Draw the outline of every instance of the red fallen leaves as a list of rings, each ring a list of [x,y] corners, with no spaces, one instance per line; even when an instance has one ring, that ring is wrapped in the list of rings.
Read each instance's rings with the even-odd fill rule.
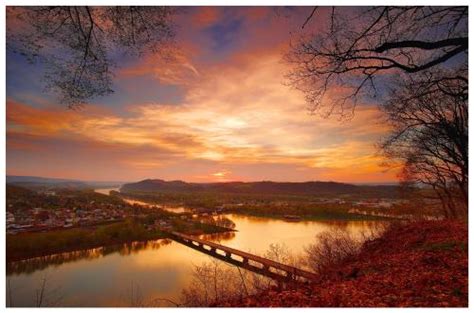
[[[248,297],[241,301],[219,304],[224,306],[242,307],[246,306],[271,307],[431,307],[466,307],[468,303],[468,257],[467,244],[468,240],[467,223],[460,221],[422,221],[408,224],[395,226],[385,233],[383,237],[366,244],[358,256],[347,260],[326,272],[318,282],[281,291],[269,290],[259,295]]]

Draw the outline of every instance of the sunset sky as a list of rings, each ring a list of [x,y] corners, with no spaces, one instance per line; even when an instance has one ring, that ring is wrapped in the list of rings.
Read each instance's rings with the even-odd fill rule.
[[[7,174],[95,180],[134,181],[147,178],[174,179],[197,182],[224,181],[308,181],[313,180],[367,183],[396,181],[396,171],[388,171],[379,164],[384,160],[376,154],[375,144],[388,130],[375,103],[360,103],[353,120],[341,122],[335,117],[327,119],[309,113],[302,93],[284,84],[289,67],[282,59],[295,33],[299,31],[311,8],[299,8],[282,13],[272,8],[189,8],[176,17],[178,51],[174,62],[165,61],[158,55],[148,55],[138,59],[124,59],[116,71],[113,95],[95,99],[78,111],[57,103],[56,96],[45,92],[41,65],[29,65],[21,56],[7,52]],[[318,32],[317,18],[307,27]]]

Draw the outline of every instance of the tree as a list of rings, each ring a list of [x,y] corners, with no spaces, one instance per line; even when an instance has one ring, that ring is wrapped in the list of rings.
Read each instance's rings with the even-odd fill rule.
[[[104,7],[78,6],[45,6],[41,7],[7,7],[7,47],[10,51],[23,55],[31,62],[41,62],[46,68],[45,77],[48,89],[58,94],[61,102],[71,107],[77,106],[92,98],[113,93],[112,85],[113,69],[116,65],[115,59],[120,60],[120,53],[135,55],[160,51],[174,36],[171,19],[175,11],[168,7],[142,7],[126,6]]]
[[[326,12],[321,12],[322,18],[326,17],[327,29],[318,29],[318,34],[310,34],[302,37],[287,56],[287,60],[294,66],[288,77],[292,85],[302,90],[313,111],[325,109],[323,113],[327,116],[336,113],[345,116],[352,116],[355,106],[362,97],[372,97],[383,96],[385,87],[393,83],[392,79],[400,75],[413,74],[440,67],[450,61],[456,59],[458,63],[467,63],[468,38],[467,17],[468,7],[403,7],[341,8],[333,8]],[[314,9],[309,18],[314,18]],[[303,26],[309,25],[307,20]]]
[[[468,71],[467,56],[468,46],[467,7],[378,7],[354,9],[329,9],[326,13],[328,28],[315,35],[303,36],[286,58],[294,66],[289,78],[292,85],[302,90],[313,111],[319,111],[325,115],[338,114],[344,118],[352,116],[360,99],[377,98],[381,108],[386,114],[388,123],[392,126],[392,132],[379,144],[386,156],[401,161],[403,165],[402,179],[430,185],[439,196],[447,217],[458,217],[467,213],[468,187]],[[307,26],[317,9],[313,10],[303,26]]]
[[[400,160],[405,165],[402,174],[404,180],[417,182],[429,185],[438,195],[443,205],[445,216],[450,218],[463,217],[467,215],[468,191],[468,95],[467,68],[461,72],[429,72],[399,80],[398,88],[392,91],[388,102],[383,108],[393,129],[390,135],[386,137],[380,145],[387,156]]]

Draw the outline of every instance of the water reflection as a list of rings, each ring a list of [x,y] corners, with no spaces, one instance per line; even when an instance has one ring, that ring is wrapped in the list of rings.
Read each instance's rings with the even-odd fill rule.
[[[232,232],[225,232],[221,233],[209,234],[200,235],[199,238],[201,239],[219,243],[227,241],[232,240],[236,235],[234,231],[230,231]]]
[[[148,202],[134,199],[121,197],[127,203],[131,205],[135,205],[135,204],[151,208],[158,207],[162,208],[164,210],[174,213],[184,213],[193,211],[189,209],[181,206],[168,206],[150,203]],[[120,187],[116,187],[118,188],[105,188],[95,189],[94,191],[101,194],[110,195],[110,192],[113,191],[120,192]]]
[[[51,266],[53,267],[57,267],[65,263],[75,262],[81,260],[92,260],[116,253],[123,256],[134,254],[142,250],[156,250],[163,246],[170,244],[172,240],[166,239],[162,239],[158,240],[153,240],[142,242],[135,242],[99,247],[91,249],[81,250],[56,254],[45,256],[32,258],[24,260],[7,263],[7,275],[22,274],[27,274],[46,269]]]
[[[66,306],[129,306],[129,294],[126,289],[130,288],[131,282],[140,289],[143,299],[167,298],[178,302],[183,289],[192,285],[192,274],[195,266],[209,261],[209,256],[186,246],[167,240],[155,240],[157,241],[137,242],[116,246],[110,246],[53,255],[7,264],[7,278],[11,283],[13,291],[13,301],[16,306],[33,306],[38,283],[44,275],[48,274],[54,280],[51,285],[60,286],[65,296],[61,305]],[[226,213],[225,217],[230,219],[236,224],[236,231],[202,236],[203,239],[214,241],[233,248],[263,256],[272,244],[284,244],[295,255],[303,254],[305,247],[314,242],[317,234],[336,229],[342,229],[356,236],[380,227],[385,222],[369,221],[307,221],[293,222],[262,217],[252,217]]]
[[[235,222],[237,232],[234,238],[225,242],[227,246],[244,251],[256,254],[264,253],[270,245],[278,243],[286,245],[292,253],[298,254],[304,251],[304,247],[314,242],[317,235],[323,232],[335,229],[340,229],[346,231],[352,236],[357,237],[361,237],[366,235],[388,222],[376,221],[311,221],[291,222],[280,219],[275,219],[264,217],[245,216],[236,214],[228,214],[225,216]]]
[[[168,211],[174,213],[180,213],[191,212],[191,210],[184,207],[164,206],[166,205],[151,204],[147,202],[142,201],[128,198],[123,198],[122,196],[122,200],[131,205],[135,205],[135,204],[150,208],[160,208],[166,211]]]
[[[103,188],[95,189],[94,191],[101,194],[110,195],[110,192],[113,191],[119,192],[120,191],[120,187],[116,187],[114,188]]]

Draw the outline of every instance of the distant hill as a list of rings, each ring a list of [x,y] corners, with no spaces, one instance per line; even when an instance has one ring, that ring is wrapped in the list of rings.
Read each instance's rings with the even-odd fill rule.
[[[47,183],[51,184],[55,183],[74,182],[82,182],[78,180],[68,179],[51,178],[32,176],[8,176],[7,174],[6,178],[6,182],[10,184],[17,183],[42,183],[46,184]]]
[[[7,184],[6,187],[6,194],[7,198],[12,198],[27,197],[31,196],[35,194],[35,192],[25,188],[19,186]]]
[[[32,176],[10,176],[6,175],[6,183],[12,185],[19,186],[31,189],[52,188],[79,189],[87,189],[98,188],[115,187],[120,186],[123,182],[103,181],[84,181],[71,179],[53,178],[42,177]]]
[[[182,193],[197,192],[230,193],[251,194],[270,194],[303,195],[317,195],[364,194],[372,194],[379,197],[395,197],[398,192],[398,187],[391,185],[356,185],[343,183],[314,181],[306,182],[274,182],[270,181],[252,182],[236,182],[214,183],[189,183],[182,181],[166,181],[159,179],[149,179],[138,182],[125,184],[120,188],[121,192],[129,193],[146,192],[184,192]]]
[[[10,185],[18,186],[26,188],[35,190],[42,189],[63,188],[68,189],[82,189],[91,188],[87,184],[78,180],[62,179],[54,178],[50,178],[31,176],[6,176],[6,183]]]

